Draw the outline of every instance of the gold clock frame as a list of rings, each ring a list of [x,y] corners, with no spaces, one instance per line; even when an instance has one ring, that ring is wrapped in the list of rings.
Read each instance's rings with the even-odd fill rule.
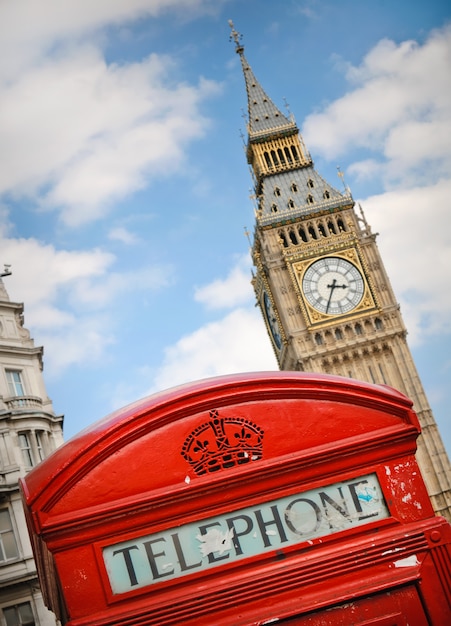
[[[349,248],[349,249],[337,251],[329,251],[329,253],[318,256],[317,255],[298,261],[293,262],[290,267],[302,312],[309,326],[333,324],[340,319],[357,317],[366,312],[374,311],[377,307],[366,273],[356,248]],[[304,276],[307,269],[311,264],[321,259],[332,257],[338,257],[352,263],[359,271],[364,282],[364,290],[362,298],[358,305],[348,312],[340,315],[332,315],[319,312],[306,300],[303,294],[302,285]]]

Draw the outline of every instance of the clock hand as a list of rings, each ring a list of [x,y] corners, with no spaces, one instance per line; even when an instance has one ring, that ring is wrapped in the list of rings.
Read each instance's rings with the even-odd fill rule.
[[[348,285],[345,284],[341,285],[337,285],[336,283],[336,279],[334,278],[332,282],[332,284],[326,286],[330,289],[330,292],[326,308],[326,315],[328,312],[331,301],[332,296],[334,289],[339,288],[347,288]]]
[[[327,315],[328,311],[330,304],[333,292],[337,285],[336,284],[336,279],[334,278],[331,285],[327,285],[327,289],[328,287],[330,290],[330,292],[326,308],[326,313]]]

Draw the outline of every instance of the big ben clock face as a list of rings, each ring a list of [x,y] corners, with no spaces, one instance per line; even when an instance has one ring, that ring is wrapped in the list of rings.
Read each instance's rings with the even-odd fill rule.
[[[263,306],[266,319],[275,345],[280,350],[282,346],[282,342],[280,330],[276,315],[271,300],[265,290],[263,296]]]
[[[352,262],[340,257],[324,257],[314,262],[307,268],[302,279],[302,289],[305,299],[316,311],[328,315],[340,315],[348,313],[358,306],[364,296],[365,284],[359,269]]]

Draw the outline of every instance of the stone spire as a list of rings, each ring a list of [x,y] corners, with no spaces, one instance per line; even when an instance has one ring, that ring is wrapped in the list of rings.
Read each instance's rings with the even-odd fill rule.
[[[297,133],[298,129],[294,121],[285,116],[276,106],[268,96],[256,78],[244,54],[244,48],[241,44],[241,36],[235,29],[232,21],[230,19],[229,24],[232,30],[231,37],[234,41],[236,45],[236,51],[240,56],[245,82],[246,89],[248,100],[248,132],[250,141],[277,133],[282,133],[286,134]]]

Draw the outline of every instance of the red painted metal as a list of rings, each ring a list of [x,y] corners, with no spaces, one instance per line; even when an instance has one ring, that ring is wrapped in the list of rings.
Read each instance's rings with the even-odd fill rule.
[[[451,527],[443,518],[435,517],[414,456],[420,428],[409,399],[393,389],[325,375],[275,372],[234,375],[203,381],[163,392],[124,408],[77,435],[27,475],[21,485],[33,547],[46,603],[69,626],[120,625],[246,625],[276,622],[307,625],[443,625],[451,623]],[[260,533],[263,547],[253,555],[240,554],[236,543],[233,549],[189,557],[180,543],[184,527],[200,528],[202,542],[207,529],[219,529],[219,521],[238,517]],[[358,526],[342,504],[329,500],[328,486],[342,484],[351,504],[361,510],[355,487],[364,476],[374,476],[385,499],[384,516],[360,514]],[[304,533],[288,515],[294,502],[316,510],[328,532]],[[114,588],[118,575],[107,562],[108,549],[127,571],[125,591]],[[146,551],[151,581],[143,582],[134,555]],[[263,511],[276,512],[284,509],[278,524],[263,520]],[[164,563],[170,540],[179,562]],[[248,542],[245,530],[234,528],[236,541]],[[331,510],[343,523],[343,527],[327,516]],[[294,526],[296,541],[284,536]]]

